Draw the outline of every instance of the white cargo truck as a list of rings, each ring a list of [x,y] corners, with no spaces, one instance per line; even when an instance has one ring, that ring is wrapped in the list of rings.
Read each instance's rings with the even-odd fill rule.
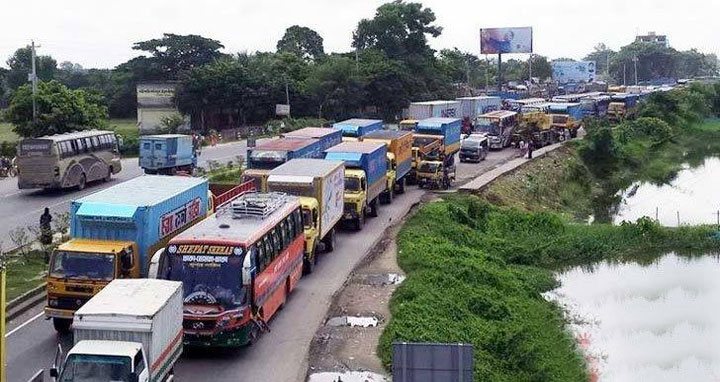
[[[173,367],[182,352],[183,291],[182,282],[150,279],[115,279],[79,309],[75,312],[73,321],[74,345],[65,358],[62,367],[53,366],[49,374],[57,381],[65,382],[76,381],[127,381],[132,382],[171,381],[173,377]],[[55,362],[63,357],[60,347]]]
[[[326,253],[333,251],[335,246],[335,228],[343,216],[344,198],[345,167],[343,162],[318,159],[293,159],[274,169],[270,172],[267,182],[268,191],[283,192],[300,197],[305,228],[305,272],[310,274],[316,261],[316,253],[321,244]]]

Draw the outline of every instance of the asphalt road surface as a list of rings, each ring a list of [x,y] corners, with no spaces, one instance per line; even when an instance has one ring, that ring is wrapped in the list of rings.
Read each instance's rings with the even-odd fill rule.
[[[343,232],[338,235],[338,246],[333,253],[321,255],[314,273],[301,279],[298,287],[289,298],[283,310],[269,323],[272,332],[266,333],[252,346],[235,350],[229,349],[192,351],[186,351],[175,368],[175,381],[266,381],[271,382],[304,381],[306,377],[308,352],[311,341],[326,313],[333,295],[342,285],[349,274],[381,237],[388,226],[399,221],[415,203],[419,201],[424,191],[410,186],[405,194],[397,196],[392,204],[380,206],[379,217],[369,219],[361,232]],[[57,336],[50,321],[44,320],[40,304],[8,324],[7,341],[7,380],[25,382],[40,369],[46,370],[46,380],[50,380],[47,374],[47,369],[52,365],[58,342],[67,352],[72,344],[71,336]],[[7,197],[19,204],[28,200],[26,207],[14,209],[14,219],[26,219],[31,223],[39,218],[40,208],[49,203],[45,198],[51,198],[56,208],[67,208],[67,202],[81,194],[77,192],[57,195],[46,195],[42,193],[22,193]],[[459,183],[472,178],[500,164],[517,155],[517,150],[507,149],[499,152],[491,152],[485,161],[478,164],[457,162]],[[203,159],[230,159],[245,149],[242,143],[204,150]],[[130,161],[117,181],[140,175],[136,165],[132,170]],[[100,185],[83,192],[87,193],[106,185]],[[3,200],[2,212],[7,209]]]

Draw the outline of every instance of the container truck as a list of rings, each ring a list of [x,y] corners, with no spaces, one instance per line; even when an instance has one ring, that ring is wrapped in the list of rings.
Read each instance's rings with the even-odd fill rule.
[[[398,131],[383,130],[373,132],[361,138],[363,142],[372,142],[383,143],[387,145],[387,190],[382,196],[383,201],[387,203],[391,203],[395,193],[404,193],[407,178],[412,166],[412,155],[413,133],[405,131]]]
[[[247,168],[243,173],[243,177],[244,181],[251,180],[255,181],[255,189],[259,191],[266,191],[266,186],[267,176],[271,170],[292,159],[303,158],[321,158],[323,155],[324,148],[320,139],[308,138],[306,139],[282,138],[267,141],[253,148],[248,148],[247,153]]]
[[[356,230],[362,229],[366,215],[373,217],[378,215],[378,200],[380,196],[387,188],[386,176],[387,170],[387,146],[381,143],[361,142],[344,142],[327,150],[325,160],[343,161],[346,167],[344,180],[345,184],[343,220],[354,224]]]
[[[434,135],[413,134],[412,155],[411,169],[408,178],[408,184],[417,184],[417,170],[420,163],[427,158],[431,157],[435,158],[439,158],[444,152],[443,137]]]
[[[327,252],[331,252],[335,249],[336,227],[343,215],[345,166],[344,162],[319,159],[294,159],[271,171],[268,178],[268,192],[282,192],[299,197],[303,216],[305,240],[304,269],[305,273],[311,273],[317,260],[318,249]]]
[[[456,101],[436,100],[437,101],[415,102],[411,103],[408,110],[408,119],[417,120],[421,120],[435,117],[442,118],[460,118],[460,112],[461,105],[460,101]]]
[[[461,128],[461,120],[457,118],[428,118],[419,122],[416,131],[419,134],[426,135],[443,136],[444,156],[451,156],[458,152],[460,148]]]
[[[333,124],[333,128],[341,131],[343,137],[354,138],[359,138],[373,131],[379,130],[383,129],[383,120],[363,119],[350,119],[345,121],[336,123]]]
[[[316,139],[320,140],[320,146],[323,151],[342,142],[342,131],[337,129],[316,127],[307,127],[301,129],[289,132],[280,136],[283,138],[306,139]]]
[[[501,109],[502,101],[500,97],[490,96],[479,96],[475,97],[463,97],[455,99],[460,102],[460,117],[462,120],[463,133],[468,134],[472,132],[474,122],[477,117],[488,112]]]
[[[519,125],[518,113],[506,110],[499,110],[484,114],[478,117],[476,124],[476,131],[480,133],[484,133],[489,137],[490,149],[501,149],[510,146],[512,137]]]
[[[406,131],[415,131],[417,125],[419,121],[418,120],[410,119],[401,120],[398,126],[399,130]]]
[[[163,135],[150,135],[140,137],[139,160],[139,166],[143,169],[146,174],[163,174],[172,175],[179,171],[191,173],[197,167],[197,157],[192,136],[176,134],[165,134]]]
[[[149,262],[152,254],[171,238],[207,216],[208,206],[208,180],[190,177],[149,175],[136,178],[71,202],[70,213],[70,230],[71,240],[58,246],[51,255],[48,275],[46,316],[53,319],[54,328],[60,332],[67,332],[72,322],[73,313],[115,278],[139,278],[147,275]]]
[[[577,136],[577,131],[580,126],[584,116],[583,107],[582,103],[555,103],[557,102],[549,104],[548,114],[551,122],[551,128],[557,132],[557,136],[563,140],[568,136],[573,138]]]
[[[183,331],[183,287],[181,282],[149,279],[114,280],[76,312],[73,333],[74,345],[65,358],[59,346],[54,365],[49,374],[56,380],[64,382],[77,381],[125,381],[136,382],[169,381],[173,379],[173,367],[183,351],[182,335]],[[64,361],[61,367],[58,361]]]
[[[634,116],[637,102],[639,98],[638,94],[617,93],[611,96],[611,101],[608,107],[607,116],[610,121],[618,122],[624,119],[630,118]]]

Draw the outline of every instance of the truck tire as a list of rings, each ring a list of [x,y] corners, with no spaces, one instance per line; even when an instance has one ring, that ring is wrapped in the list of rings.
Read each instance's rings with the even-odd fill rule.
[[[365,218],[364,214],[362,214],[362,215],[355,219],[354,224],[355,222],[355,230],[358,231],[362,230],[363,226],[364,226]]]
[[[314,245],[314,246],[311,253],[311,259],[304,259],[303,262],[303,274],[308,275],[313,273],[315,265],[316,265],[317,261],[317,245]]]
[[[398,194],[402,194],[405,193],[406,182],[406,178],[404,176],[400,181],[398,185]]]
[[[372,201],[370,205],[370,209],[369,216],[372,217],[377,217],[378,215],[378,198],[376,198],[376,199]]]
[[[336,244],[336,231],[334,227],[327,235],[324,241],[325,247],[325,252],[333,252],[335,248]]]
[[[392,204],[394,197],[394,192],[395,184],[393,183],[392,187],[388,190],[386,200],[386,204]]]
[[[54,319],[53,317],[53,326],[56,331],[57,332],[61,334],[66,334],[70,332],[70,328],[72,324],[72,319],[68,319],[60,318],[55,317]]]

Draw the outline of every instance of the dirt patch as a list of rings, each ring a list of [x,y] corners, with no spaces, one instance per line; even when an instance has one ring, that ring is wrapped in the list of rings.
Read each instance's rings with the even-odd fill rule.
[[[395,237],[407,218],[412,215],[416,207],[413,207],[410,213],[397,224],[387,230],[384,236],[368,256],[352,273],[343,287],[335,296],[326,316],[324,325],[317,331],[310,348],[308,379],[313,380],[332,372],[342,373],[359,371],[375,373],[382,375],[387,374],[377,353],[379,339],[390,317],[389,302],[392,295],[405,276],[397,263]],[[349,325],[355,321],[363,322],[369,318],[377,319],[377,324],[364,327],[360,325]],[[432,195],[425,195],[421,204],[437,198]]]

